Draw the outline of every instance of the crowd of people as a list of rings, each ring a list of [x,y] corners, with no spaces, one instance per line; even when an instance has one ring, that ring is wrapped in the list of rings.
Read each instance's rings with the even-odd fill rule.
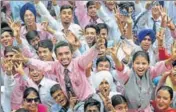
[[[45,1],[35,0],[33,1],[1,1],[1,73],[0,77],[1,89],[1,104],[0,111],[3,112],[176,112],[176,11],[176,1],[161,1],[163,0],[143,1],[138,0],[132,1],[117,1],[113,0],[95,1],[61,1],[55,0]]]

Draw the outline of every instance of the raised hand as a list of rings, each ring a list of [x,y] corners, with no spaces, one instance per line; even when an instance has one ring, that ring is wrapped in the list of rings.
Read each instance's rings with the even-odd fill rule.
[[[158,33],[157,31],[156,37],[158,41],[158,46],[161,47],[163,46],[164,33],[164,29],[161,29]]]
[[[7,18],[7,22],[9,26],[12,30],[13,31],[13,35],[16,39],[19,44],[23,43],[22,42],[20,38],[20,35],[21,25],[20,21],[14,21],[10,18]]]
[[[12,74],[13,66],[12,60],[7,59],[3,59],[2,61],[2,65],[7,74],[7,75],[11,75]]]
[[[96,8],[97,10],[100,9],[101,5],[102,4],[98,1],[95,2]]]
[[[14,49],[12,50],[16,53],[15,54],[12,59],[12,61],[21,61],[25,63],[27,63],[29,59],[22,54],[21,52]]]
[[[96,49],[100,50],[100,47],[105,44],[105,38],[98,37],[95,44]]]
[[[160,15],[163,19],[164,16],[167,16],[167,12],[166,8],[165,8],[161,6],[159,6],[158,9],[160,13]]]
[[[167,17],[167,27],[171,30],[175,30],[176,28],[176,27],[171,18]]]
[[[111,54],[111,55],[116,57],[118,51],[121,45],[120,41],[119,43],[115,44],[112,48],[108,48],[106,52],[107,54]]]
[[[20,62],[14,62],[14,66],[16,73],[17,71],[20,75],[24,75],[25,73],[23,69],[23,64],[20,60]]]

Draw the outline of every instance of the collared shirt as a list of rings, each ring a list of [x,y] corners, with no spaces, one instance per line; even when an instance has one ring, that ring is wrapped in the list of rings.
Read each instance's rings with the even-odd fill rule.
[[[109,30],[108,34],[109,40],[113,40],[117,42],[121,41],[120,40],[120,36],[121,34],[116,22],[116,20],[113,12],[112,12],[108,9],[107,8],[104,4],[101,4],[101,6],[99,10],[97,10],[97,14],[100,19],[104,21],[107,25]]]
[[[62,32],[62,31],[64,28],[60,20],[57,21],[57,20],[52,17],[44,5],[44,4],[41,3],[43,2],[39,2],[39,3],[34,6],[36,6],[36,10],[40,13],[39,14],[47,20],[48,20],[49,23],[51,27],[55,30],[57,31],[55,32]],[[74,34],[75,34],[77,38],[81,38],[81,33],[80,35],[81,31],[80,33],[81,27],[79,25],[72,23],[71,23],[68,29],[69,30]]]
[[[53,85],[57,84],[57,82],[51,80],[45,77],[44,76],[39,85],[41,86],[37,88],[37,89],[39,93],[42,104],[44,104],[49,107],[47,108],[51,111],[50,109],[51,107],[54,103],[55,102],[50,94],[50,90]]]
[[[70,108],[67,109],[69,110],[66,110],[58,104],[51,105],[53,106],[51,108],[52,112],[83,112],[84,110],[84,102],[80,102],[78,103],[74,106],[73,110]]]
[[[54,38],[52,37],[54,36],[49,33],[43,30],[43,26],[39,23],[36,23],[36,27],[37,27],[36,31],[39,33],[40,39],[41,40],[50,39]],[[26,38],[26,35],[28,31],[27,30],[26,26],[22,26],[21,29],[20,33],[22,38]]]
[[[69,75],[71,80],[72,85],[75,93],[78,99],[82,101],[89,97],[93,92],[91,87],[87,79],[85,72],[86,68],[89,63],[89,62],[93,61],[93,60],[98,54],[98,52],[95,47],[92,47],[88,52],[79,57],[72,59],[72,60],[67,68],[70,72],[71,71]],[[33,66],[37,69],[46,72],[50,71],[54,74],[56,74],[58,81],[61,86],[61,87],[65,94],[66,94],[66,91],[64,79],[64,68],[59,61],[51,62],[45,62],[38,60],[34,59],[30,59],[28,64]]]
[[[1,96],[2,100],[1,98],[1,104],[4,111],[5,112],[10,112],[11,110],[11,102],[10,104],[11,100],[11,95],[16,83],[13,77],[14,76],[9,76],[5,74],[4,77],[4,86],[1,86]]]

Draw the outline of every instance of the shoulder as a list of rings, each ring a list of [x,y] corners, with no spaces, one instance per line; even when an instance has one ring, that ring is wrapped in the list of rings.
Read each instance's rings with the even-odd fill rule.
[[[47,112],[48,110],[46,106],[42,104],[38,104],[38,112]]]

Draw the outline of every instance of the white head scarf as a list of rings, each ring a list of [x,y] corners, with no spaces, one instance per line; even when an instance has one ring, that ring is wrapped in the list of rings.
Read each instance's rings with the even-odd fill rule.
[[[100,89],[99,88],[100,83],[105,79],[109,84],[110,85],[110,89],[112,89],[113,82],[113,78],[110,72],[108,71],[99,71],[101,72],[97,72],[94,76],[92,80],[93,86],[95,89],[96,90]]]

